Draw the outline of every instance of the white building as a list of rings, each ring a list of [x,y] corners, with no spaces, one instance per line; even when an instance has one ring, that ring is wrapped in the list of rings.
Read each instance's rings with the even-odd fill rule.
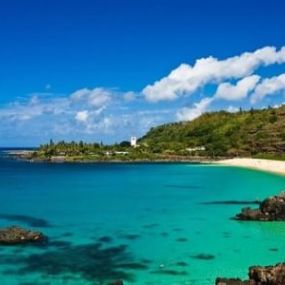
[[[137,145],[137,138],[135,137],[131,137],[130,142],[130,143],[132,147],[136,147]]]
[[[200,151],[204,151],[207,149],[203,146],[198,146],[196,147],[190,148],[186,148],[186,150],[190,152]]]
[[[115,151],[115,154],[123,155],[127,155],[129,153],[126,151]]]

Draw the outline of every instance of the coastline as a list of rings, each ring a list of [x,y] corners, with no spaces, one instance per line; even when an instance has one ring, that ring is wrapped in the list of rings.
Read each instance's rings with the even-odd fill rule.
[[[285,175],[285,161],[270,160],[266,159],[245,158],[233,158],[231,159],[219,160],[212,163],[220,165],[246,168],[258,170],[268,172],[275,173],[281,175]]]
[[[159,156],[151,158],[147,157],[143,158],[114,157],[103,157],[91,158],[87,156],[86,157],[82,156],[69,156],[57,155],[49,157],[33,156],[34,151],[26,150],[14,150],[12,151],[4,151],[11,157],[17,159],[34,163],[40,162],[47,163],[197,163],[206,164],[216,162],[213,159],[204,157],[194,156],[181,156],[175,155]]]
[[[273,173],[281,175],[285,175],[285,161],[273,160],[268,159],[246,158],[214,159],[203,157],[189,157],[175,156],[159,157],[152,159],[147,158],[143,159],[142,158],[134,159],[107,158],[103,159],[86,159],[82,157],[73,158],[61,156],[55,156],[48,159],[39,158],[39,157],[30,159],[29,155],[34,151],[26,150],[14,150],[12,151],[7,151],[7,153],[13,157],[31,162],[58,163],[193,163],[202,164],[221,165],[225,166],[246,168],[251,169]]]

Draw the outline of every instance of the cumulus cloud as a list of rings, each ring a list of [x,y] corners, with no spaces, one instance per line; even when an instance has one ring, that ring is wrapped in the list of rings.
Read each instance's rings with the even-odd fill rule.
[[[0,131],[3,138],[9,135],[32,135],[41,138],[59,137],[61,139],[86,139],[85,135],[93,140],[100,140],[108,135],[112,142],[127,138],[131,135],[141,136],[150,128],[166,122],[192,120],[210,110],[223,109],[233,113],[239,109],[230,105],[234,101],[243,100],[243,107],[247,103],[256,103],[268,95],[285,93],[285,73],[271,78],[262,78],[257,74],[260,67],[275,64],[285,63],[285,46],[280,49],[273,47],[266,47],[222,60],[212,57],[197,59],[193,66],[186,64],[182,64],[168,75],[155,83],[147,86],[139,93],[134,91],[124,92],[112,89],[99,87],[95,88],[82,88],[70,94],[55,94],[48,92],[51,86],[47,85],[44,93],[34,93],[24,99],[23,98],[9,104],[0,106]],[[161,101],[170,101],[178,98],[182,99],[174,103],[162,103],[158,106],[150,103]],[[209,88],[202,91],[208,95],[198,94],[197,90],[209,84]],[[195,92],[195,96],[181,98],[184,95],[190,95]],[[272,99],[272,106],[280,102]],[[202,98],[197,102],[193,102],[193,98]],[[180,108],[185,105],[186,101],[187,107]]]
[[[55,98],[51,100],[42,99],[38,96],[34,95],[27,100],[23,101],[18,101],[11,103],[4,107],[0,109],[0,118],[4,120],[15,121],[26,121],[45,115],[57,115],[64,114],[68,112],[69,106],[69,100],[66,98]]]
[[[178,111],[176,115],[177,119],[180,121],[187,121],[192,120],[198,117],[206,111],[213,100],[213,98],[205,97],[207,98],[204,98],[200,101],[196,103],[195,102],[193,107],[185,107],[179,110]]]
[[[254,103],[261,100],[266,96],[268,95],[272,95],[279,92],[285,91],[285,73],[281,74],[281,75],[263,79],[256,87],[253,94],[251,98],[252,103]]]
[[[253,91],[256,85],[260,79],[260,76],[252,75],[239,80],[236,84],[232,84],[228,82],[221,83],[218,87],[216,93],[211,97],[207,97],[198,102],[193,104],[193,107],[185,107],[177,111],[177,119],[180,121],[192,120],[198,117],[202,114],[206,112],[211,104],[218,99],[222,99],[230,101],[240,100],[246,98],[251,91]],[[235,112],[237,109],[231,106],[227,108],[229,112]]]
[[[91,128],[94,132],[99,131],[104,132],[104,129],[98,129],[105,126],[101,125],[98,123],[107,104],[110,104],[112,100],[112,94],[110,90],[102,88],[89,89],[85,88],[76,91],[69,95],[63,96],[57,94],[43,93],[35,93],[26,99],[18,100],[0,108],[0,118],[2,122],[2,126],[6,125],[8,129],[12,124],[25,126],[32,125],[39,127],[40,124],[45,125],[45,129],[51,133],[60,133],[65,134],[69,132],[88,132]],[[75,122],[83,124],[76,130]]]
[[[209,83],[219,83],[225,80],[234,79],[239,79],[250,75],[261,66],[267,66],[272,64],[283,63],[285,62],[285,46],[278,50],[274,47],[265,47],[252,52],[246,52],[238,56],[231,57],[223,60],[220,60],[211,56],[210,57],[198,59],[193,66],[186,64],[182,64],[177,68],[172,71],[169,75],[151,85],[145,87],[142,92],[147,100],[152,102],[156,102],[164,100],[173,100],[184,94],[192,94],[199,88]]]
[[[45,142],[51,138],[58,139],[76,140],[81,139],[85,140],[98,141],[102,140],[112,142],[128,139],[131,135],[140,136],[144,134],[150,127],[164,123],[166,115],[163,110],[149,110],[146,105],[142,105],[138,108],[136,101],[138,96],[133,92],[125,93],[110,89],[99,88],[91,89],[83,88],[68,95],[44,93],[37,93],[8,104],[0,106],[0,131],[2,139],[2,143],[9,138],[13,141],[15,136],[23,142],[33,140],[36,144]]]
[[[96,88],[92,89],[84,88],[74,92],[70,97],[73,102],[78,103],[86,102],[91,105],[95,107],[100,107],[102,106],[111,100],[111,97],[112,93],[110,90],[103,88]]]
[[[221,99],[233,101],[231,100],[240,100],[246,98],[251,91],[253,91],[256,85],[260,79],[260,76],[256,75],[252,75],[244,78],[240,80],[235,84],[232,84],[228,82],[221,83],[218,87],[216,92],[214,96]]]
[[[75,119],[80,122],[87,122],[89,116],[89,112],[86,110],[82,111],[78,111],[75,116]]]

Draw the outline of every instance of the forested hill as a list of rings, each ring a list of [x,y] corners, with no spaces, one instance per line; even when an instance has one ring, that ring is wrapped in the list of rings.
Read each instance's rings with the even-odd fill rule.
[[[192,149],[199,146],[206,149],[197,151],[199,155],[218,156],[285,156],[285,105],[278,108],[269,108],[261,110],[240,111],[236,113],[231,113],[223,111],[203,114],[198,118],[192,121],[167,124],[152,128],[145,136],[140,139],[140,143],[145,145],[157,152],[172,151],[177,151],[188,148],[189,152],[196,152]]]

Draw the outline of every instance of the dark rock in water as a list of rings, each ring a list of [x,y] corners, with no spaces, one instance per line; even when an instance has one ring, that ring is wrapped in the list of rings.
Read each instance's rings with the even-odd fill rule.
[[[276,252],[278,251],[278,248],[270,248],[269,251]]]
[[[0,244],[3,245],[14,245],[18,244],[35,243],[41,243],[47,240],[47,239],[41,232],[37,232],[24,229],[16,226],[0,229]]]
[[[18,283],[18,285],[35,285],[35,283],[33,282],[20,282],[22,283]],[[39,282],[41,283],[37,282],[37,285],[51,285],[51,283],[49,282]]]
[[[139,236],[141,235],[135,234],[127,234],[125,235],[124,235],[121,237],[129,240],[135,240],[141,237]]]
[[[49,250],[37,251],[34,253],[25,252],[24,254],[0,254],[0,264],[7,264],[11,270],[7,275],[11,275],[19,277],[26,275],[35,274],[43,276],[57,277],[64,278],[65,277],[76,281],[79,277],[82,282],[93,284],[102,284],[106,285],[117,280],[122,280],[131,284],[135,284],[135,275],[129,268],[125,268],[125,264],[136,263],[132,256],[125,245],[112,246],[110,247],[93,242],[88,244],[76,245],[71,244],[69,247],[54,247]],[[64,284],[70,284],[68,279]]]
[[[184,266],[182,267],[187,266],[189,265],[186,263],[186,262],[180,261],[181,262],[177,262],[176,265],[179,266]]]
[[[121,280],[117,280],[110,282],[109,285],[124,285],[123,281]]]
[[[229,278],[231,279],[221,278],[217,278],[215,284],[218,285],[250,285],[249,281],[243,281],[240,279],[235,279]]]
[[[285,284],[285,263],[281,264],[278,264],[274,266],[254,266],[249,268],[249,280],[243,281],[239,279],[235,279],[217,278],[215,284],[218,285],[281,285]]]
[[[258,209],[244,208],[241,213],[236,215],[234,219],[246,221],[285,221],[285,192],[283,192],[277,196],[270,197],[264,200],[260,205]]]
[[[148,267],[144,264],[136,262],[132,262],[134,263],[126,263],[118,265],[119,268],[124,268],[136,270],[143,269],[148,269]]]
[[[243,208],[240,214],[236,215],[235,219],[240,220],[256,220],[258,221],[265,220],[265,216],[264,215],[260,210],[261,209],[252,209],[248,207],[244,208]]]
[[[177,238],[176,241],[179,242],[186,242],[189,240],[186,238]]]
[[[215,256],[210,254],[204,254],[202,253],[197,255],[191,256],[191,257],[195,259],[206,260],[211,260],[215,259]]]
[[[101,242],[108,243],[112,242],[112,238],[108,236],[103,236],[99,238],[98,241]]]
[[[150,272],[153,274],[169,275],[176,276],[184,276],[188,274],[186,271],[180,271],[169,269],[159,269],[161,270],[157,270]]]

